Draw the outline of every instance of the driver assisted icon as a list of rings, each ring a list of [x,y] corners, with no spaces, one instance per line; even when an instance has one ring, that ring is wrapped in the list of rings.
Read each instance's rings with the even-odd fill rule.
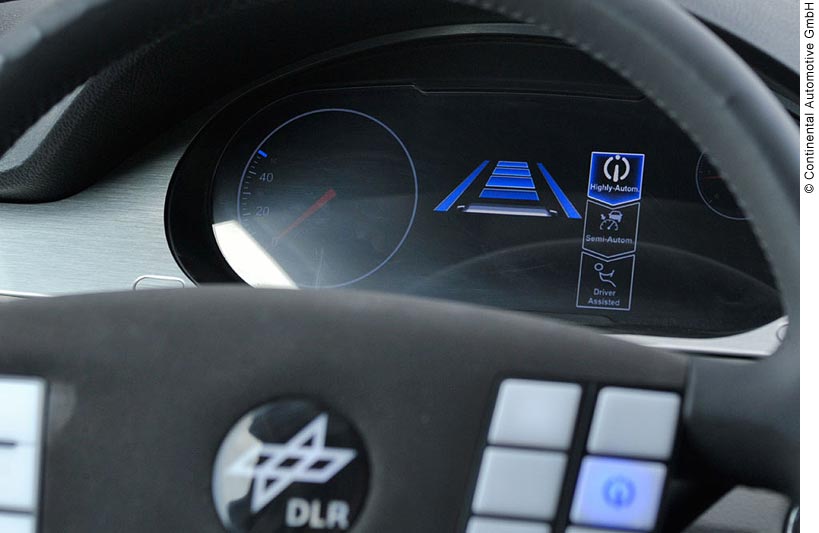
[[[590,254],[582,252],[580,271],[578,282],[577,303],[578,308],[604,309],[625,311],[630,310],[633,275],[635,259],[632,255],[613,260],[608,260],[596,257]]]
[[[363,444],[352,426],[344,419],[325,408],[307,400],[286,400],[268,404],[252,411],[237,422],[227,435],[219,451],[214,465],[213,496],[217,511],[225,527],[230,531],[261,531],[278,532],[301,531],[344,531],[350,528],[360,511],[367,491],[369,469]]]

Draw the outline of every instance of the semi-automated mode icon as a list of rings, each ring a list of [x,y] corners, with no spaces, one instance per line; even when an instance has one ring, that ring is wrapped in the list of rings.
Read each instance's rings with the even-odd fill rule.
[[[590,200],[586,203],[586,221],[583,239],[583,249],[606,258],[615,257],[626,254],[634,253],[636,249],[640,210],[640,204],[636,203],[616,208],[612,208]]]

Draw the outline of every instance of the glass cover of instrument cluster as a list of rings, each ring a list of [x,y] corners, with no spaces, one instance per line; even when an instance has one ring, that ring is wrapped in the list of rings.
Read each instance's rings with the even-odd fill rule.
[[[551,315],[618,330],[703,335],[731,333],[757,327],[780,317],[779,299],[770,272],[744,216],[708,158],[646,100],[493,92],[427,92],[408,86],[310,91],[284,98],[256,114],[236,133],[223,153],[213,181],[213,233],[220,250],[235,273],[252,286],[308,289],[349,288],[387,291],[459,300]]]

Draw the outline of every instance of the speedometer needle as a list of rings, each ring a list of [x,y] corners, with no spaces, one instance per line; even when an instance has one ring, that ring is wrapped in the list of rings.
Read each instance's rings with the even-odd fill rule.
[[[331,187],[313,204],[292,223],[286,228],[276,237],[276,241],[279,241],[323,207],[331,200],[336,197],[336,192]]]

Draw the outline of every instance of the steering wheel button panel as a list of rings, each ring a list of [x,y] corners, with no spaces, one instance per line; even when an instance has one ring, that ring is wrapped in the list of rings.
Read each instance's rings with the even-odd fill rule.
[[[561,453],[491,447],[487,447],[484,453],[472,506],[473,513],[541,520],[551,520],[555,514],[559,501],[566,464],[566,455]]]
[[[667,460],[670,456],[673,448],[680,405],[680,397],[675,393],[607,387],[599,393],[588,442],[588,452],[596,454],[624,456],[648,459]]]
[[[569,449],[582,391],[580,386],[576,384],[514,379],[507,379],[501,385],[490,428],[488,440],[490,444],[533,447],[561,450]]]
[[[652,531],[655,525],[665,483],[666,469],[665,464],[599,457],[585,457],[582,463],[571,512],[571,522],[587,525],[632,529],[642,531]]]
[[[9,444],[23,444],[38,445],[40,441],[45,386],[42,380],[34,378],[13,377],[0,377],[0,443]]]
[[[546,524],[513,520],[496,519],[491,518],[474,517],[470,519],[467,529],[467,533],[551,533],[551,527]]]
[[[0,513],[0,530],[4,533],[35,533],[35,521],[33,517],[15,513]]]

